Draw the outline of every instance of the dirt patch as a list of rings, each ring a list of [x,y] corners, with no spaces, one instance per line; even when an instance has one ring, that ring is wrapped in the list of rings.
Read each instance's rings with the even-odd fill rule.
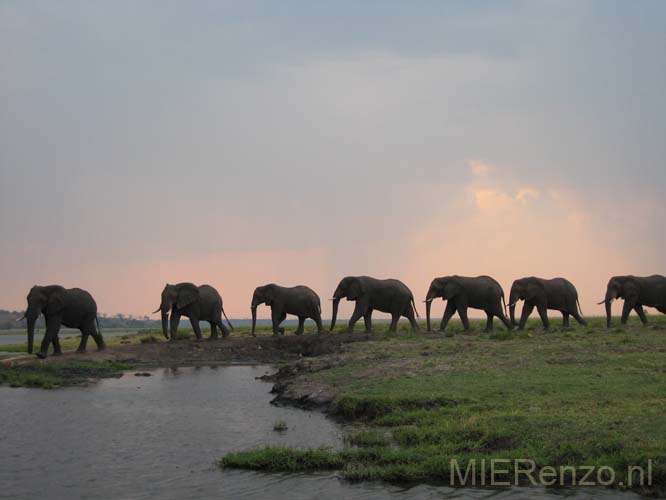
[[[97,351],[93,348],[82,354],[69,352],[61,356],[50,356],[45,360],[39,360],[33,355],[20,356],[0,361],[3,365],[8,366],[37,363],[43,364],[73,361],[120,361],[138,365],[165,366],[189,366],[208,363],[231,364],[264,364],[289,362],[305,358],[317,357],[342,351],[348,343],[368,340],[373,336],[361,334],[335,334],[326,333],[298,336],[229,337],[225,339],[196,341],[192,340],[179,340],[175,342],[150,342],[135,344],[109,346],[105,351]]]

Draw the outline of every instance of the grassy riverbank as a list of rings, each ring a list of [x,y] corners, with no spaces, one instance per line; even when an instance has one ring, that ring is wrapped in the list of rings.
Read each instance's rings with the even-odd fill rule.
[[[109,361],[103,362],[77,361],[63,363],[41,364],[28,364],[12,367],[0,366],[0,384],[6,384],[12,387],[30,387],[48,389],[68,386],[83,385],[91,380],[118,376],[122,375],[123,371],[131,368],[131,364]]]
[[[350,344],[341,359],[310,371],[305,370],[286,382],[289,386],[325,388],[335,394],[330,411],[351,422],[364,422],[370,429],[350,437],[342,450],[300,450],[285,448],[262,448],[229,454],[221,459],[221,466],[270,471],[340,470],[344,477],[354,480],[378,479],[396,482],[450,481],[450,459],[456,458],[463,472],[471,459],[530,459],[540,466],[582,465],[609,466],[615,470],[615,486],[627,485],[626,470],[629,465],[646,466],[652,458],[652,492],[666,488],[666,317],[653,315],[645,328],[634,317],[626,327],[605,328],[602,318],[591,318],[589,326],[543,332],[536,321],[531,321],[527,331],[510,333],[500,329],[491,335],[479,333],[483,322],[476,322],[477,332],[465,335],[454,327],[453,336],[413,334],[377,335],[374,341]],[[477,484],[484,473],[476,467]]]

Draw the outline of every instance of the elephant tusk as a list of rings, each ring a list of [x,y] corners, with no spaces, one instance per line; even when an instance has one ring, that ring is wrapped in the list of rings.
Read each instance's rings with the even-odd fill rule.
[[[429,299],[427,299],[422,302],[424,303],[428,303],[433,301],[435,299],[431,298]]]
[[[160,307],[151,313],[152,314],[154,314],[160,311],[161,311],[161,305]]]
[[[16,322],[19,322],[25,319],[26,318],[25,314],[20,318],[16,319]]]
[[[602,300],[602,301],[597,303],[597,305],[605,304],[606,300]],[[608,300],[609,304],[613,302],[615,299],[616,298],[612,298]]]
[[[513,303],[507,305],[507,307],[512,307],[516,305],[517,303],[517,301]]]

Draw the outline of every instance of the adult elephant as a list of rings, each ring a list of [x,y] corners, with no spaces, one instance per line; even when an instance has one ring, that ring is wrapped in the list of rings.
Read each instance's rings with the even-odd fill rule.
[[[574,285],[569,281],[563,278],[545,279],[534,277],[525,277],[514,281],[511,288],[509,299],[510,322],[520,330],[524,329],[527,320],[532,311],[536,307],[545,329],[549,328],[549,320],[547,314],[547,309],[561,311],[563,318],[563,326],[568,328],[570,314],[582,325],[586,325],[585,320],[581,317],[580,306],[578,299],[578,293]],[[520,323],[516,323],[515,316],[516,302],[524,300]]]
[[[275,284],[268,284],[256,288],[253,294],[251,305],[252,319],[252,335],[255,335],[257,308],[260,304],[264,303],[271,308],[272,329],[274,335],[284,334],[284,328],[280,326],[288,314],[297,315],[299,322],[298,327],[294,334],[299,335],[303,334],[305,321],[308,317],[315,321],[319,334],[323,331],[321,316],[320,298],[313,290],[306,286],[283,287]]]
[[[447,303],[440,326],[440,330],[444,330],[454,313],[458,312],[465,331],[470,329],[467,313],[467,307],[484,310],[487,316],[487,323],[484,331],[491,331],[493,327],[493,320],[494,316],[500,317],[507,329],[512,330],[512,325],[506,317],[502,305],[504,298],[504,293],[499,283],[489,276],[465,277],[455,275],[436,278],[432,281],[426,296],[426,312],[427,328],[430,332],[430,314],[432,301],[440,296]]]
[[[61,326],[80,329],[81,333],[81,340],[77,349],[78,353],[85,352],[89,335],[93,337],[99,350],[103,350],[105,345],[102,335],[98,332],[97,305],[90,293],[79,288],[66,289],[59,285],[51,285],[47,286],[34,286],[30,289],[27,299],[28,306],[23,318],[27,318],[28,353],[33,353],[33,348],[35,324],[40,313],[45,316],[46,330],[40,349],[36,354],[40,358],[46,358],[49,345],[53,344],[55,356],[62,354],[58,334]]]
[[[230,328],[233,328],[223,309],[222,298],[215,288],[209,285],[198,286],[188,282],[176,284],[166,284],[162,292],[160,307],[153,313],[161,312],[162,328],[163,334],[168,340],[167,321],[169,319],[170,341],[176,341],[178,327],[181,316],[189,317],[196,339],[201,340],[202,336],[199,321],[209,321],[211,332],[210,339],[218,338],[217,327],[221,330],[224,338],[229,335],[229,330],[222,322],[222,313]],[[170,318],[167,317],[171,311]]]
[[[611,277],[607,285],[605,299],[597,304],[605,304],[607,328],[611,323],[611,303],[616,299],[623,298],[624,302],[621,319],[621,323],[625,325],[632,309],[636,312],[643,324],[648,322],[642,306],[653,307],[659,311],[666,314],[666,277],[659,275],[640,277],[628,275]]]
[[[400,281],[395,279],[377,279],[366,276],[349,276],[342,279],[338,285],[333,295],[333,310],[330,330],[332,331],[335,325],[340,300],[344,297],[349,301],[355,301],[355,307],[348,324],[348,330],[352,332],[356,322],[363,316],[365,323],[365,331],[370,332],[372,328],[371,317],[374,310],[391,314],[392,319],[389,330],[395,332],[397,328],[397,322],[401,316],[405,316],[409,321],[413,329],[419,330],[415,317],[416,310],[412,293],[408,287]]]

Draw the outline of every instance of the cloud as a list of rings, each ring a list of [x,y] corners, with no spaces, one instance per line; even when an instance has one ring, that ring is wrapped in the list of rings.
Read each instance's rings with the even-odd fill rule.
[[[527,206],[540,198],[540,191],[534,188],[530,187],[521,188],[513,195],[497,189],[487,187],[483,188],[474,189],[474,194],[476,205],[479,210],[510,210],[515,208]]]
[[[609,276],[637,268],[630,244],[619,243],[613,236],[614,232],[613,222],[603,217],[603,213],[573,191],[562,188],[528,186],[512,191],[505,190],[502,186],[508,180],[505,175],[502,180],[486,178],[480,188],[477,179],[473,179],[450,204],[431,214],[410,238],[411,244],[406,253],[410,255],[410,274],[417,296],[424,296],[428,285],[433,277],[454,274],[473,276],[488,274],[498,279],[506,291],[515,278],[533,275],[549,278],[561,276],[569,279],[577,286],[584,312],[591,315],[603,313],[596,304]]]
[[[482,162],[474,161],[468,161],[468,165],[473,175],[480,177],[487,176],[490,172],[492,168],[490,165]]]
[[[46,3],[0,2],[0,59],[7,64],[0,85],[3,110],[0,120],[0,256],[0,307],[20,307],[31,284],[56,282],[95,290],[103,312],[137,312],[154,309],[153,296],[166,279],[221,283],[233,314],[245,314],[245,297],[256,282],[312,283],[323,298],[346,273],[400,277],[417,291],[437,272],[497,272],[509,281],[515,273],[564,274],[604,282],[609,272],[659,272],[663,258],[664,168],[664,65],[654,64],[665,36],[658,16],[639,9],[583,5],[453,6],[434,2],[427,11],[403,6],[347,5],[258,9],[245,3],[190,6],[176,2],[161,9],[149,4],[58,2],[57,7]],[[590,11],[605,22],[589,25]]]

